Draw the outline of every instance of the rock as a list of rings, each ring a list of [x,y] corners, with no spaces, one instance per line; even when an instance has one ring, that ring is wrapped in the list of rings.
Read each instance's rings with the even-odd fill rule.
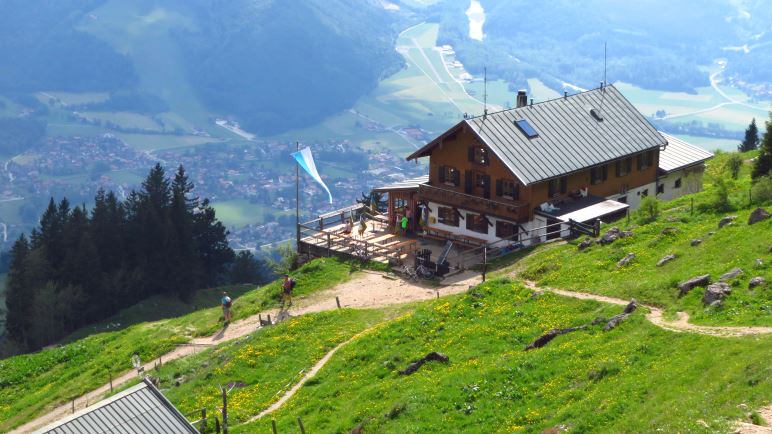
[[[619,235],[620,231],[618,227],[613,227],[607,231],[600,239],[600,243],[604,245],[609,244],[615,241],[619,238]]]
[[[656,264],[657,267],[660,267],[669,262],[675,259],[676,259],[677,255],[675,254],[669,254],[660,259]]]
[[[713,284],[708,285],[706,289],[702,300],[704,305],[711,305],[716,301],[721,301],[727,296],[731,294],[731,287],[727,284],[723,282],[718,282]]]
[[[633,236],[633,232],[631,231],[622,231],[619,233],[619,237],[622,238],[631,237]]]
[[[667,235],[674,234],[678,232],[678,229],[674,227],[667,227],[663,229],[662,229],[660,233],[662,235]]]
[[[711,231],[706,234],[709,236],[711,236],[715,234],[715,232]]]
[[[691,246],[696,246],[702,243],[704,241],[701,239],[692,239],[690,243]]]
[[[679,296],[685,295],[695,287],[700,286],[707,286],[710,282],[710,274],[705,275],[697,276],[690,279],[678,285],[680,292]]]
[[[424,364],[429,361],[438,361],[444,363],[449,362],[449,357],[441,353],[435,352],[431,352],[422,358],[410,364],[405,370],[399,371],[399,374],[404,375],[409,375],[415,372]]]
[[[711,302],[709,306],[710,307],[714,308],[718,308],[722,307],[723,303],[722,300],[716,300],[712,302]]]
[[[719,221],[718,226],[719,229],[725,226],[733,221],[738,217],[736,216],[725,216]]]
[[[629,253],[623,257],[617,264],[615,267],[620,268],[626,265],[635,258],[635,254],[633,253]]]
[[[621,314],[616,315],[609,319],[609,320],[604,327],[604,331],[608,331],[616,327],[623,321],[629,317],[636,309],[638,305],[636,300],[632,299],[625,308]]]
[[[749,282],[749,288],[753,288],[759,286],[764,286],[766,282],[764,278],[760,276],[756,276],[758,277],[753,277]]]
[[[752,225],[759,222],[770,218],[772,215],[763,208],[757,208],[749,215],[748,225]]]
[[[772,246],[771,244],[768,250],[769,253],[772,253]]]
[[[581,326],[561,329],[553,329],[536,339],[532,343],[525,347],[524,351],[528,351],[534,349],[543,347],[556,337],[560,335],[587,328],[586,324]]]
[[[595,241],[590,238],[586,238],[577,246],[580,251],[585,249],[593,245]]]
[[[733,269],[726,273],[722,275],[719,279],[720,282],[725,282],[735,278],[736,277],[742,274],[743,274],[743,270],[740,268],[733,268]]]
[[[622,313],[629,314],[635,311],[638,307],[637,300],[633,299],[630,299],[632,300],[628,303]]]
[[[755,267],[760,268],[762,268],[764,264],[762,259],[761,258],[757,258],[755,261]]]

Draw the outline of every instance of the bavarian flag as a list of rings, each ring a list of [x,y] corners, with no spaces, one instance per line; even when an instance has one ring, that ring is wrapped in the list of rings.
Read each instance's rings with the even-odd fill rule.
[[[309,146],[304,148],[291,154],[291,155],[304,170],[325,189],[329,196],[329,201],[332,205],[332,196],[329,189],[321,178],[318,172]]]

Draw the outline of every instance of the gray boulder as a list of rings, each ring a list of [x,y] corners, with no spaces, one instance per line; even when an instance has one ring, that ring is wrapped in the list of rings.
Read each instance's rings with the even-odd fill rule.
[[[766,282],[764,278],[760,276],[756,276],[758,277],[753,277],[749,282],[749,288],[753,288],[759,286],[764,286]]]
[[[722,275],[719,279],[720,282],[725,282],[733,279],[742,274],[743,274],[743,270],[740,268],[733,268],[733,269],[726,273]]]
[[[763,208],[757,208],[751,213],[749,217],[748,224],[751,225],[770,218],[772,215]]]
[[[629,237],[633,236],[633,232],[631,231],[622,231],[619,233],[619,237],[622,238]]]
[[[602,244],[609,244],[615,241],[619,238],[620,231],[618,227],[613,227],[610,229],[601,237],[600,242]]]
[[[731,294],[731,287],[727,284],[723,282],[716,282],[718,283],[710,284],[706,289],[703,298],[704,305],[711,305],[717,301],[722,301],[726,297]]]
[[[738,217],[736,216],[725,216],[719,221],[718,226],[719,229],[725,226],[733,221]]]
[[[660,233],[662,235],[667,235],[674,234],[678,232],[678,229],[674,227],[667,227],[663,229],[662,229]]]
[[[701,239],[692,239],[690,243],[691,246],[696,246],[702,243],[704,241]]]
[[[685,295],[695,287],[700,286],[707,286],[710,282],[710,274],[705,275],[697,276],[690,279],[678,285],[680,292],[679,296]]]
[[[761,258],[757,258],[755,261],[755,267],[758,268],[762,268],[764,265],[763,260]]]
[[[586,238],[577,246],[580,251],[585,249],[588,248],[594,244],[594,241],[590,238]]]
[[[629,253],[623,257],[617,264],[615,267],[620,268],[626,265],[635,258],[635,254],[633,253]]]
[[[656,264],[657,267],[660,267],[673,260],[676,259],[677,255],[675,254],[669,254],[660,259]]]

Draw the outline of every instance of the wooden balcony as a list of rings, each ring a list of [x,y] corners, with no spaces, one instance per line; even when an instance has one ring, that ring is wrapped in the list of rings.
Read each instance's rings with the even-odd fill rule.
[[[501,201],[488,199],[447,189],[437,187],[426,184],[420,184],[418,191],[420,199],[442,204],[500,218],[516,221],[528,220],[528,203],[519,201]]]

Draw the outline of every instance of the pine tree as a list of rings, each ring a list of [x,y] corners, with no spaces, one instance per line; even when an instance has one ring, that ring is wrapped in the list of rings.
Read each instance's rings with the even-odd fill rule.
[[[760,151],[753,168],[752,173],[752,177],[754,180],[763,176],[769,175],[772,171],[772,112],[770,112],[770,120],[765,123],[766,131],[761,142]]]
[[[11,251],[11,262],[7,279],[6,300],[6,306],[8,311],[6,319],[6,328],[9,339],[26,347],[27,343],[27,332],[32,320],[31,315],[32,295],[27,283],[25,263],[30,247],[26,238],[23,233],[13,245]]]
[[[745,132],[745,136],[744,139],[738,147],[739,152],[745,152],[757,149],[759,144],[758,130],[754,117]]]
[[[194,214],[193,233],[193,237],[196,242],[200,260],[204,271],[204,283],[208,285],[212,285],[216,283],[216,278],[226,270],[226,266],[234,260],[234,252],[228,245],[227,237],[228,233],[224,225],[216,219],[215,210],[209,204],[208,199],[204,199],[199,207],[199,211]]]

